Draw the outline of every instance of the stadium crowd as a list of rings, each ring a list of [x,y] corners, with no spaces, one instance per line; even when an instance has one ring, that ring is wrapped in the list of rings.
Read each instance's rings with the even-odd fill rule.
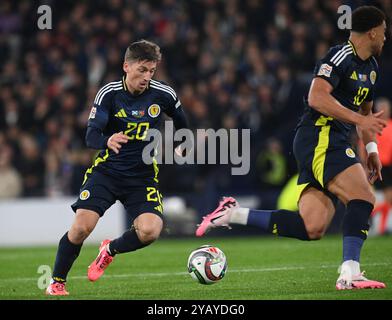
[[[155,77],[166,82],[175,89],[187,114],[192,128],[251,128],[251,170],[248,176],[230,176],[229,166],[208,165],[162,166],[160,180],[163,193],[208,193],[215,199],[214,192],[255,193],[280,189],[296,169],[291,150],[295,126],[303,110],[302,100],[309,86],[315,62],[325,54],[329,47],[346,40],[349,31],[337,28],[338,7],[344,3],[355,7],[362,4],[374,4],[380,6],[388,16],[392,17],[392,2],[388,0],[373,1],[269,0],[201,0],[179,1],[174,0],[146,1],[131,0],[41,1],[51,7],[53,16],[52,30],[40,30],[37,26],[37,2],[3,0],[0,5],[0,143],[0,198],[71,195],[77,194],[85,171],[90,165],[96,151],[87,149],[84,142],[87,118],[95,95],[102,85],[122,77],[123,52],[131,42],[142,38],[154,41],[161,46],[163,58]],[[380,62],[380,76],[376,95],[392,99],[391,85],[392,73],[392,43],[387,41]]]

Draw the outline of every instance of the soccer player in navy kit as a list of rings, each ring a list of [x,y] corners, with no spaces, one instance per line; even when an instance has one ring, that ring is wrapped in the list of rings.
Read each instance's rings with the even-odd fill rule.
[[[71,228],[60,240],[51,283],[45,292],[50,295],[68,295],[65,286],[67,274],[78,256],[84,241],[94,229],[99,219],[116,200],[120,200],[127,211],[134,218],[132,227],[120,237],[111,241],[107,239],[101,243],[98,256],[88,267],[88,277],[91,282],[99,279],[116,254],[131,252],[149,245],[158,238],[163,226],[162,196],[158,188],[158,166],[155,160],[150,166],[144,163],[142,157],[143,148],[150,142],[144,140],[150,128],[159,129],[163,112],[172,118],[176,129],[186,128],[187,124],[180,102],[174,90],[169,86],[152,78],[161,58],[160,48],[152,42],[142,40],[132,43],[126,50],[123,67],[126,76],[119,80],[106,84],[97,93],[89,117],[86,138],[87,146],[101,151],[85,174],[78,200],[71,206],[76,214]]]
[[[381,178],[381,165],[378,155],[376,141],[376,133],[380,133],[386,125],[385,121],[380,119],[381,113],[372,114],[374,87],[379,73],[376,59],[381,53],[385,39],[386,19],[383,12],[372,6],[363,6],[355,10],[352,15],[352,28],[349,39],[345,44],[332,47],[324,58],[317,63],[306,106],[306,110],[297,128],[293,147],[299,170],[298,185],[300,189],[299,212],[280,210],[253,210],[246,208],[240,208],[236,200],[231,197],[224,198],[215,211],[205,217],[196,232],[196,236],[203,236],[209,229],[219,226],[228,226],[232,223],[257,226],[274,234],[304,240],[318,240],[324,235],[334,215],[337,197],[346,205],[346,213],[343,220],[343,261],[339,269],[340,275],[336,283],[336,289],[371,288],[385,288],[385,284],[365,278],[360,269],[359,261],[361,249],[369,229],[368,220],[376,200],[370,184]],[[349,140],[349,133],[354,124],[367,147],[368,157],[366,172],[351,147]]]

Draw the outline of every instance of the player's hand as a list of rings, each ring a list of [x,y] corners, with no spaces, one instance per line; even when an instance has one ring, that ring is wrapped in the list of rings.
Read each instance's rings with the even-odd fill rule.
[[[380,118],[384,112],[385,111],[381,111],[379,112],[374,114],[370,114],[365,116],[359,125],[360,126],[362,130],[367,131],[372,133],[376,133],[381,134],[383,129],[387,126],[387,121],[383,119]]]
[[[124,132],[119,132],[114,134],[108,139],[108,140],[107,144],[108,148],[112,150],[117,154],[118,154],[120,149],[122,148],[121,144],[129,142],[128,141],[128,136],[124,134],[122,133]]]
[[[382,177],[381,172],[382,166],[378,153],[370,153],[368,156],[367,163],[367,167],[368,179],[371,184],[375,184],[374,183],[378,178],[381,182],[382,181]]]

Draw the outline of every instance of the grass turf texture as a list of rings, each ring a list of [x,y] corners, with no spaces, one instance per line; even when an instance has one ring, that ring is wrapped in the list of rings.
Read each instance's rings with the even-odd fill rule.
[[[188,299],[192,300],[203,299],[242,299],[251,300],[310,299],[314,300],[335,299],[392,299],[392,271],[391,236],[371,238],[366,241],[362,253],[361,264],[370,279],[384,281],[387,285],[387,289],[338,291],[334,289],[337,276],[337,268],[341,259],[341,236],[328,236],[321,240],[313,242],[303,242],[292,239],[265,237],[227,238],[218,238],[208,237],[200,239],[162,239],[144,249],[131,253],[118,255],[100,280],[94,283],[89,282],[86,277],[87,267],[97,254],[99,246],[84,246],[79,257],[69,275],[67,288],[71,295],[67,297],[46,297],[44,291],[39,289],[37,283],[40,276],[37,272],[39,265],[53,265],[57,247],[21,248],[0,248],[0,299],[129,299],[133,300]],[[212,244],[222,249],[228,258],[228,271],[224,279],[214,285],[200,285],[187,274],[186,265],[188,256],[192,250],[204,244]]]

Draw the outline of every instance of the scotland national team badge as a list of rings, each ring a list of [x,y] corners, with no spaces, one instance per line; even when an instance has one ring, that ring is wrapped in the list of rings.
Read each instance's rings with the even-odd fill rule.
[[[355,158],[355,154],[353,150],[351,148],[347,148],[346,151],[346,155],[351,158]]]
[[[150,105],[148,109],[148,113],[152,118],[156,118],[160,113],[160,106],[157,104],[153,104],[151,105]]]
[[[90,196],[90,192],[87,190],[85,190],[81,192],[80,195],[80,200],[85,200],[89,198]]]
[[[371,71],[370,76],[370,80],[373,85],[375,84],[377,75],[375,71]]]

